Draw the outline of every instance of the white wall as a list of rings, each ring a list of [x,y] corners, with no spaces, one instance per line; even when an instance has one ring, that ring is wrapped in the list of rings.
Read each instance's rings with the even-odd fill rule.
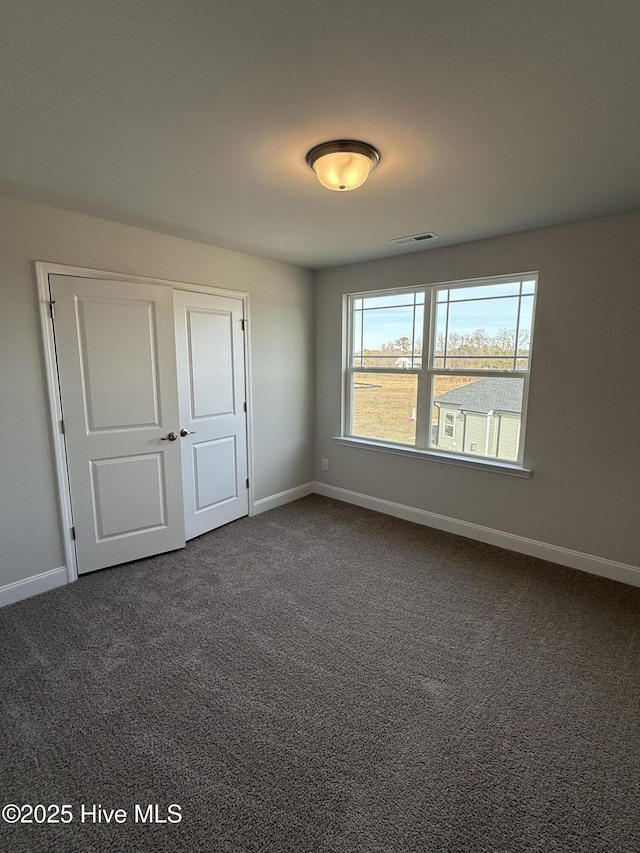
[[[0,587],[56,569],[64,564],[54,488],[54,468],[50,442],[34,268],[35,260],[245,291],[250,294],[255,453],[254,494],[256,501],[312,481],[313,437],[313,285],[311,273],[297,267],[21,201],[0,197],[0,536]]]
[[[640,567],[640,387],[636,371],[640,362],[640,213],[542,230],[323,270],[316,275],[316,462],[325,457],[331,461],[328,473],[316,468],[315,479],[326,484],[624,564]],[[531,271],[540,272],[524,465],[535,470],[531,480],[334,444],[332,437],[340,434],[342,313],[343,293]],[[631,438],[613,433],[607,412],[623,407],[626,423],[633,424]]]

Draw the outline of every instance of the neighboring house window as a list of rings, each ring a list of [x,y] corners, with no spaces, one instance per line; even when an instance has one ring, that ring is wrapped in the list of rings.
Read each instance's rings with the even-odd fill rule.
[[[522,275],[347,295],[348,335],[344,436],[406,446],[420,451],[499,460],[522,466],[537,274]],[[456,417],[461,419],[456,437]]]
[[[454,439],[455,435],[455,413],[446,411],[448,412],[444,412],[443,436]]]

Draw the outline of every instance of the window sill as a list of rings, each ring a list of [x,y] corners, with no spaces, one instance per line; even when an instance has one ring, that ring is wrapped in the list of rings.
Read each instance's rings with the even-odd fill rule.
[[[530,478],[533,474],[532,470],[511,463],[481,459],[429,450],[417,449],[410,447],[366,439],[350,437],[341,437],[337,436],[333,438],[338,445],[357,447],[363,449],[437,462],[512,476],[522,478]]]

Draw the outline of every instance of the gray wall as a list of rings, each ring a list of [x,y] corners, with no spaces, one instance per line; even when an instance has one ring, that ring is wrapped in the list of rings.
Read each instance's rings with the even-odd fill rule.
[[[312,481],[313,437],[313,288],[312,273],[292,266],[0,196],[0,400],[0,586],[64,565],[59,529],[47,408],[33,261],[37,260],[250,292],[255,451],[254,494],[257,500]]]
[[[640,213],[565,226],[323,270],[316,277],[316,459],[329,458],[329,472],[316,468],[315,479],[325,483],[551,544],[634,565],[640,565],[640,443],[623,441],[606,430],[606,413],[622,405],[637,434],[640,426],[640,394],[636,369],[640,359]],[[540,272],[524,464],[535,471],[531,480],[334,444],[331,437],[339,435],[341,398],[342,302],[343,293],[531,271]]]

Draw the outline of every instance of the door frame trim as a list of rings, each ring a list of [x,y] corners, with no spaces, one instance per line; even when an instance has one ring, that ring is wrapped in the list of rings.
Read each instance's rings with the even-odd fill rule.
[[[51,299],[49,285],[49,275],[62,275],[170,287],[174,290],[189,291],[240,299],[243,303],[245,368],[245,390],[248,410],[246,424],[248,477],[249,481],[248,507],[249,515],[254,515],[254,470],[250,331],[249,312],[249,293],[185,282],[70,266],[40,261],[34,261],[35,269],[48,404],[51,445],[53,450],[60,533],[65,559],[68,584],[78,579],[76,552],[72,535],[73,521],[67,463],[65,438],[61,429],[62,413],[54,330],[51,314]]]

